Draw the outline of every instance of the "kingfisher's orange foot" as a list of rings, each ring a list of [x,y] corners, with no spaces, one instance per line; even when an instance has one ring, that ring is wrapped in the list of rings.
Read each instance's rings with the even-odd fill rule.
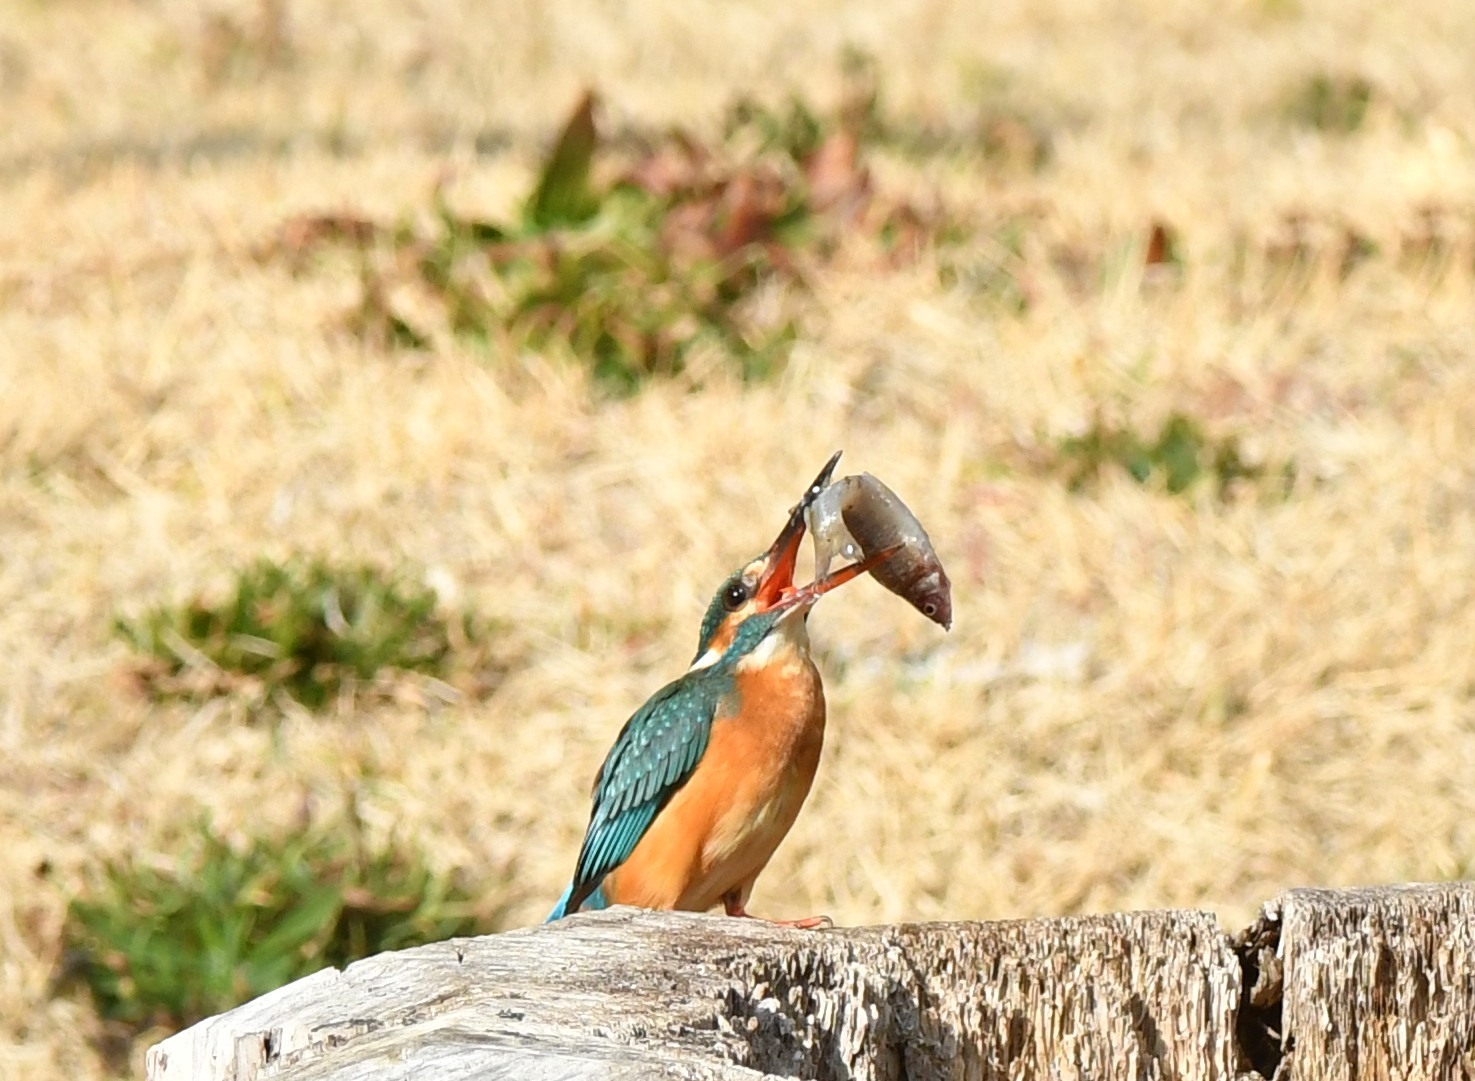
[[[728,916],[736,918],[761,919],[774,925],[799,929],[830,929],[834,927],[834,922],[829,916],[821,915],[791,920],[769,919],[755,916],[747,911],[743,902],[735,897],[729,896],[723,898],[724,910]]]
[[[776,920],[768,921],[780,926],[809,930],[818,929],[833,929],[834,921],[826,915],[815,916],[791,920]]]

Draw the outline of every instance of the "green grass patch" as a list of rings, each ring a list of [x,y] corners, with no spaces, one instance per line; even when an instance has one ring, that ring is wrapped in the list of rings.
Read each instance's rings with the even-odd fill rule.
[[[1130,428],[1114,426],[1098,417],[1086,433],[1060,441],[1056,449],[1056,465],[1072,490],[1079,491],[1091,485],[1109,470],[1122,470],[1139,484],[1157,486],[1173,495],[1186,493],[1205,483],[1211,485],[1217,495],[1224,496],[1237,482],[1258,480],[1267,473],[1263,466],[1246,461],[1237,438],[1212,438],[1192,417],[1176,412],[1168,417],[1154,436],[1145,436]]]
[[[374,680],[417,674],[445,680],[470,674],[458,670],[458,661],[476,661],[487,632],[467,614],[451,618],[440,612],[436,593],[424,584],[365,565],[338,566],[319,560],[294,559],[279,563],[263,558],[237,574],[233,588],[223,598],[199,597],[182,604],[157,607],[136,618],[117,618],[114,630],[148,659],[135,670],[145,689],[156,696],[198,699],[235,692],[261,704],[283,695],[310,709],[324,709],[346,690],[366,690]]]
[[[1335,135],[1350,135],[1362,127],[1375,96],[1375,87],[1365,77],[1350,75],[1336,75],[1320,72],[1309,76],[1286,91],[1282,105],[1283,117],[1293,125]]]
[[[285,839],[257,839],[236,848],[203,824],[183,855],[169,866],[129,857],[102,866],[84,895],[70,902],[63,927],[66,977],[86,985],[100,1015],[137,1033],[160,1027],[180,1029],[327,966],[340,966],[376,953],[494,930],[500,913],[485,909],[459,884],[430,870],[420,853],[388,847],[369,849],[355,824]]]

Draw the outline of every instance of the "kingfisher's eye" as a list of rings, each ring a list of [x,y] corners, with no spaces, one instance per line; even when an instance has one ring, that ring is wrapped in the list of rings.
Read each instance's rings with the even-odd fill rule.
[[[742,580],[735,580],[726,586],[723,595],[723,605],[729,611],[735,611],[743,606],[751,598],[748,586]]]

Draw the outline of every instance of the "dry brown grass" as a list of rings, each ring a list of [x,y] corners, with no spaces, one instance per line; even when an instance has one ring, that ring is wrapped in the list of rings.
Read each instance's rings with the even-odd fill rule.
[[[86,1000],[47,997],[66,901],[98,860],[125,849],[163,858],[201,807],[243,836],[334,809],[356,790],[373,826],[407,831],[537,921],[564,884],[587,813],[587,781],[624,717],[689,659],[703,602],[727,570],[767,541],[803,481],[836,446],[904,494],[930,527],[955,581],[956,629],[946,637],[886,593],[862,583],[826,601],[812,621],[831,706],[830,746],[810,805],[759,887],[755,909],[782,915],[827,911],[843,922],[1040,915],[1143,906],[1208,905],[1233,925],[1280,887],[1467,876],[1475,859],[1475,281],[1475,26],[1457,3],[1253,3],[700,3],[440,4],[430,19],[414,4],[192,4],[65,0],[11,5],[0,38],[0,527],[0,1076],[102,1077]],[[1047,170],[883,160],[885,184],[938,189],[981,219],[1035,207],[1025,252],[1036,303],[1020,316],[940,286],[930,265],[892,274],[840,268],[819,279],[819,309],[784,378],[766,387],[658,385],[630,401],[598,401],[579,373],[532,355],[495,363],[453,346],[422,356],[376,355],[334,329],[355,288],[350,274],[296,276],[252,251],[292,213],[348,207],[387,217],[420,211],[443,174],[458,205],[500,212],[526,187],[534,153],[586,80],[597,81],[618,120],[707,124],[737,92],[833,91],[838,50],[853,41],[877,55],[894,113],[961,123],[982,86],[999,86],[1055,135]],[[515,629],[521,669],[487,702],[247,726],[226,707],[157,706],[127,692],[111,616],[213,586],[256,556],[295,551],[410,562]],[[1290,498],[1181,499],[1114,478],[1081,496],[1019,464],[1097,411],[1150,429],[1176,409],[1299,471]],[[1051,248],[1099,257],[1144,240],[1155,218],[1178,230],[1189,266],[1181,285],[1127,269],[1083,291],[1046,258]],[[1377,88],[1363,127],[1346,137],[1293,128],[1280,117],[1285,94],[1318,72],[1364,76]],[[1275,287],[1292,213],[1318,246],[1305,288]],[[1414,250],[1429,208],[1441,213],[1449,254],[1436,273]],[[1344,279],[1334,269],[1346,228],[1379,250]]]

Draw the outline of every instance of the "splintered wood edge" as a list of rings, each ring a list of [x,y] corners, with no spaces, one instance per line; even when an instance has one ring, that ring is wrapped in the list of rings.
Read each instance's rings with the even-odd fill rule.
[[[1436,1069],[1475,1045],[1475,883],[1348,890],[1291,890],[1267,904],[1257,924],[1231,939],[1208,912],[1170,910],[1050,920],[888,926],[806,932],[722,917],[616,909],[540,927],[386,954],[310,976],[177,1034],[149,1050],[148,1081],[256,1081],[387,1081],[391,1078],[657,1078],[744,1081],[772,1075],[893,1079],[915,1072],[986,1072],[1010,1063],[1020,1077],[1045,1076],[1057,1060],[1090,1065],[1099,1076],[1172,1075],[1186,1080],[1275,1074],[1289,1046],[1289,1077],[1351,1079],[1376,1062],[1384,1075],[1458,1076]]]
[[[1475,882],[1341,890],[1299,889],[1279,898],[1280,942],[1284,975],[1283,1027],[1292,1040],[1292,1076],[1311,1081],[1373,1077],[1475,1077]]]

